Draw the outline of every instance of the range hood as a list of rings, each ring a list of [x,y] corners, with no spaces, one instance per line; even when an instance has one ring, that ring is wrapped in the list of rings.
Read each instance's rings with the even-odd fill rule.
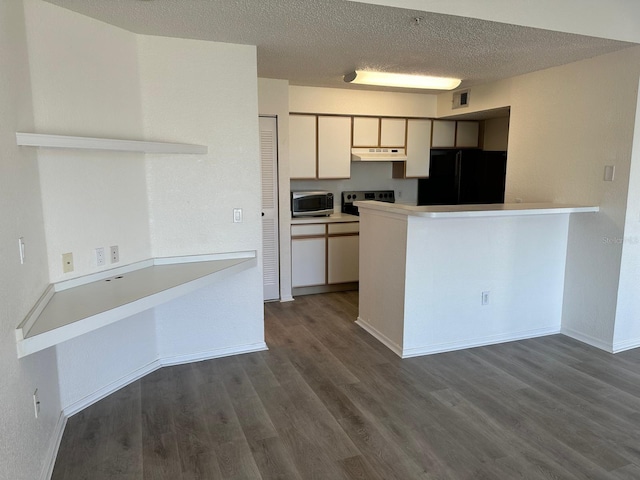
[[[351,161],[406,161],[407,157],[404,148],[351,148]]]

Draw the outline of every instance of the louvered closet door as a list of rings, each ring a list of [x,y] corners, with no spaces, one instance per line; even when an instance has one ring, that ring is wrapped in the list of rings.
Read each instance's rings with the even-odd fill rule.
[[[278,212],[277,159],[277,126],[276,119],[272,117],[259,117],[260,133],[260,147],[262,171],[262,202],[263,244],[263,275],[264,301],[279,299],[279,271]]]

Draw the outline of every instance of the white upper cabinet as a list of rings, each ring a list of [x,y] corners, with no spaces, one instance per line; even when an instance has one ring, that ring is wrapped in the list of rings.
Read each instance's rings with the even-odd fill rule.
[[[408,120],[407,125],[407,148],[406,152],[407,156],[405,174],[405,178],[425,177],[429,177],[431,138],[431,120]]]
[[[353,147],[395,147],[404,148],[406,139],[406,119],[402,118],[356,117],[353,118]]]
[[[345,117],[337,116],[333,117],[327,116],[318,116],[318,174],[317,178],[321,179],[342,178],[350,178],[351,156],[351,117]]]
[[[380,147],[404,147],[406,139],[406,120],[398,118],[381,118],[381,124]]]
[[[353,147],[375,147],[379,145],[379,137],[380,119],[375,117],[353,117]]]
[[[290,169],[290,177],[293,179],[308,179],[317,177],[316,166],[316,137],[316,125],[317,117],[314,115],[290,115],[289,120],[289,147]]]
[[[457,121],[456,147],[478,147],[479,143],[479,122],[475,121]]]
[[[456,121],[438,120],[433,120],[432,143],[432,148],[444,148],[455,147],[456,129]]]

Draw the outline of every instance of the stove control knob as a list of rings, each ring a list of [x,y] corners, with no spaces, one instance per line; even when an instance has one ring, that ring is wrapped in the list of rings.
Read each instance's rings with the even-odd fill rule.
[[[355,193],[353,196],[354,201],[356,199],[357,197],[357,196]]]

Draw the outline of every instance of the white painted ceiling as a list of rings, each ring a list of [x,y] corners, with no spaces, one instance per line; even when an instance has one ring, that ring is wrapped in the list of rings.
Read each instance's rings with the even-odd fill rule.
[[[630,43],[454,16],[340,0],[46,0],[52,3],[136,33],[206,40],[257,46],[259,77],[285,79],[294,85],[365,89],[372,88],[345,84],[342,79],[343,75],[355,69],[373,69],[391,72],[416,73],[463,78],[462,88],[467,87],[596,56],[629,47]],[[414,17],[422,17],[417,25]]]

